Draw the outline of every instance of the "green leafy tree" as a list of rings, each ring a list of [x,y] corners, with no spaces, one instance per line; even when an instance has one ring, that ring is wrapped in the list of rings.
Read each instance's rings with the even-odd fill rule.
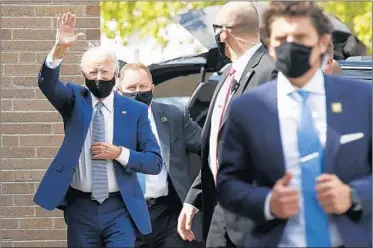
[[[367,48],[368,53],[372,55],[372,2],[351,1],[347,2],[319,2],[320,6],[323,7],[326,12],[337,17],[350,28],[350,29],[364,44]]]
[[[192,10],[217,5],[224,4],[225,1],[191,2],[173,1],[166,2],[152,1],[145,2],[135,1],[106,2],[101,2],[101,16],[103,20],[101,26],[101,30],[105,33],[107,37],[112,39],[119,35],[122,39],[124,44],[126,45],[130,36],[136,32],[141,38],[150,35],[156,39],[158,43],[165,47],[169,41],[163,35],[162,30],[171,22],[171,17]],[[113,22],[117,24],[113,29],[110,26]]]

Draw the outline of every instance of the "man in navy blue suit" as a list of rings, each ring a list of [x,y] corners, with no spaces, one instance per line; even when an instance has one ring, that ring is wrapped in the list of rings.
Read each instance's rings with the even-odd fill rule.
[[[271,55],[280,71],[276,80],[263,85],[239,98],[232,103],[224,136],[217,182],[217,197],[222,206],[238,214],[249,217],[255,224],[246,242],[247,247],[371,247],[372,235],[372,90],[371,84],[343,77],[322,74],[320,66],[330,41],[331,24],[320,8],[311,2],[272,2],[264,12],[262,19],[262,31]]]
[[[63,210],[67,226],[67,241],[69,247],[134,247],[137,233],[147,234],[151,233],[151,225],[147,207],[136,173],[140,172],[154,175],[160,173],[162,166],[162,160],[159,147],[151,129],[146,105],[128,98],[123,97],[113,91],[118,73],[118,61],[113,53],[101,47],[90,48],[83,56],[81,62],[81,68],[85,81],[85,87],[70,83],[66,85],[59,81],[60,64],[67,48],[71,46],[81,34],[74,35],[76,19],[70,12],[58,20],[59,25],[55,46],[45,60],[40,71],[38,81],[39,86],[44,95],[59,112],[63,118],[65,130],[65,137],[61,147],[46,173],[36,193],[34,200],[37,204],[45,209],[50,210],[57,208]]]

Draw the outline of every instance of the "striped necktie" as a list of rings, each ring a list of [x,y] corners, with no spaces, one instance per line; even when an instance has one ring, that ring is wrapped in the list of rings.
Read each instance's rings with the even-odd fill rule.
[[[103,159],[92,159],[92,197],[100,203],[104,202],[108,197],[109,194],[108,189],[107,165],[107,161]],[[93,120],[92,127],[92,144],[96,142],[105,142],[105,126],[104,117],[101,109],[103,105],[102,101],[96,104],[96,112]]]

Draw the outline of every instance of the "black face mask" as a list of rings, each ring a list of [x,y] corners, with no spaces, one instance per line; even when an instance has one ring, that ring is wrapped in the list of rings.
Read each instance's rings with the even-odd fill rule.
[[[226,44],[223,42],[221,42],[220,37],[220,33],[219,33],[215,35],[215,39],[218,51],[222,58],[223,58],[224,62],[229,63],[231,63],[231,60],[226,56],[225,52],[225,48]]]
[[[152,90],[148,91],[142,91],[138,92],[128,93],[123,92],[123,95],[131,98],[138,101],[143,103],[149,106],[152,100],[153,96]]]
[[[313,47],[308,47],[300,44],[285,42],[285,43],[275,48],[276,55],[277,59],[276,63],[277,69],[283,73],[286,77],[291,78],[298,78],[305,74],[309,70],[311,69],[311,65],[309,64],[309,60]]]
[[[85,84],[90,91],[91,91],[93,95],[100,99],[105,98],[111,94],[116,81],[114,76],[112,79],[107,81],[103,80],[92,80],[85,78]]]

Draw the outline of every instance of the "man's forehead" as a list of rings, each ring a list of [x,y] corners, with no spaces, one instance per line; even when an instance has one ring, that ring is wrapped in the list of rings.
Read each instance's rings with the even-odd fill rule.
[[[87,58],[83,64],[87,69],[98,68],[104,69],[102,68],[110,69],[114,66],[114,62],[110,59],[105,57],[90,57],[92,58]]]
[[[151,82],[146,73],[141,70],[125,70],[123,74],[123,76],[122,83],[126,85],[142,84],[146,84],[151,83]]]
[[[291,33],[306,33],[310,31],[314,28],[309,17],[277,17],[273,22],[271,26],[271,32],[275,34],[281,36],[281,35],[285,35]]]

